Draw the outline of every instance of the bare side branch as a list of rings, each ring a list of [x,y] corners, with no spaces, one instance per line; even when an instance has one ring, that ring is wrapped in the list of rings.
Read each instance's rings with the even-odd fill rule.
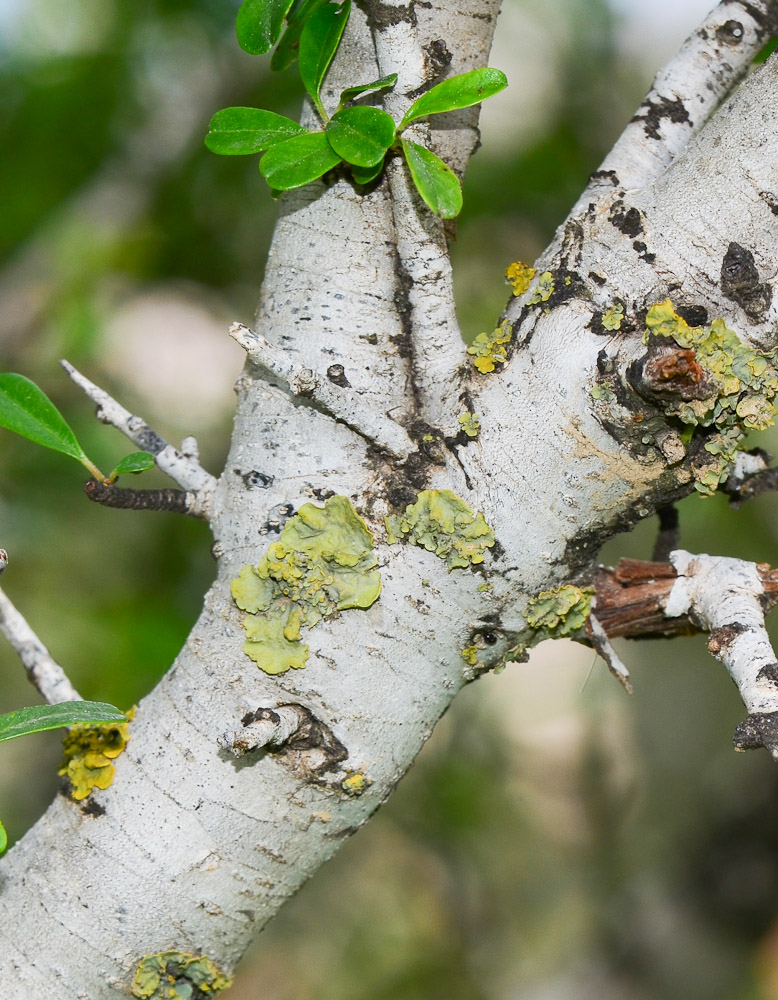
[[[61,666],[57,663],[21,614],[1,589],[0,591],[0,629],[24,665],[28,678],[48,704],[55,704],[68,701],[77,701],[82,699],[69,680]],[[0,562],[7,564],[4,550],[0,550]]]
[[[611,151],[593,176],[578,203],[579,208],[610,194],[616,185],[630,191],[647,187],[662,174],[704,124],[720,103],[747,72],[755,56],[771,36],[778,32],[778,4],[773,0],[723,0],[689,37],[679,51],[657,75],[651,90]]]
[[[118,429],[136,445],[153,456],[158,467],[186,490],[196,491],[202,494],[201,500],[204,510],[207,505],[206,500],[216,487],[216,480],[200,465],[195,456],[178,450],[167,442],[141,418],[132,414],[105,391],[93,383],[63,359],[62,366],[73,382],[80,387],[97,406],[97,419]]]

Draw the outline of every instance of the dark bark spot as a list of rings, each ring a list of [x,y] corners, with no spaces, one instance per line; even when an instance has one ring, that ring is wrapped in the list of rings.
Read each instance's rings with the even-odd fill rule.
[[[721,289],[726,296],[736,302],[748,316],[754,319],[760,319],[770,306],[772,299],[772,289],[769,284],[760,282],[759,275],[752,252],[736,242],[731,242],[723,259],[720,278]]]
[[[274,476],[262,472],[258,470],[250,470],[244,473],[239,469],[233,469],[234,473],[240,477],[243,481],[244,485],[247,489],[256,489],[254,488],[266,489],[272,486],[275,480]]]
[[[778,663],[772,663],[764,666],[760,669],[757,675],[757,680],[765,680],[772,684],[773,686],[778,687]]]
[[[648,137],[658,140],[661,138],[660,131],[662,121],[666,119],[676,124],[692,124],[691,119],[683,101],[679,97],[672,100],[663,96],[653,100],[646,100],[638,113],[633,117],[632,122],[642,122],[645,133]]]
[[[341,387],[350,387],[350,383],[345,373],[344,366],[340,364],[333,364],[327,368],[327,378],[333,383]]]
[[[734,20],[728,20],[716,29],[716,35],[719,41],[726,45],[737,46],[743,41],[744,35],[744,28],[741,22]]]
[[[676,312],[686,321],[689,326],[696,328],[706,326],[708,322],[708,311],[704,306],[695,304],[686,306],[683,305],[676,307]]]
[[[778,198],[770,192],[760,191],[759,196],[768,206],[773,214],[778,216]]]
[[[589,278],[598,285],[603,286],[606,282],[606,278],[592,271],[590,271],[588,275]]]
[[[95,818],[105,815],[106,811],[105,807],[91,798],[89,798],[80,803],[79,803],[82,814],[87,816],[91,816]]]
[[[609,218],[613,226],[629,237],[634,238],[643,233],[643,226],[640,213],[636,208],[632,207],[626,210],[622,201],[616,201],[612,209]]]
[[[439,77],[450,64],[453,58],[452,54],[448,49],[443,39],[436,39],[423,47],[425,67],[429,78],[432,79]]]
[[[633,243],[633,247],[640,258],[649,264],[653,264],[656,260],[656,256],[654,253],[648,252],[647,246],[644,242],[635,240]]]
[[[733,746],[736,751],[744,751],[764,747],[770,751],[774,756],[778,750],[778,712],[758,713],[750,714],[736,729],[733,739]]]
[[[741,623],[733,622],[715,629],[709,636],[708,649],[714,656],[719,656],[727,651],[735,639],[750,629]]]
[[[596,170],[589,176],[589,182],[603,182],[612,184],[616,188],[619,183],[619,179],[615,170]]]

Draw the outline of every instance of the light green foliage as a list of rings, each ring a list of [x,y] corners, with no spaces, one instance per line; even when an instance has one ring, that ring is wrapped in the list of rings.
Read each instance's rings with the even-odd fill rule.
[[[138,451],[130,454],[121,459],[108,476],[107,483],[113,483],[121,474],[138,474],[154,467],[155,461],[152,455],[143,451]]]
[[[223,973],[209,958],[172,950],[144,956],[137,967],[132,986],[132,995],[140,1000],[195,1000],[219,993],[232,985],[232,978]]]
[[[115,774],[115,768],[112,762],[123,752],[129,739],[129,724],[135,716],[135,707],[123,715],[125,721],[108,725],[78,725],[73,727],[63,740],[65,761],[58,774],[68,779],[71,787],[70,796],[77,801],[87,798],[95,788],[106,789],[111,785]]]
[[[225,155],[243,155],[261,152],[280,142],[306,131],[303,127],[293,120],[266,110],[242,107],[231,107],[218,112],[212,117],[205,140],[206,147],[214,153]]]
[[[537,272],[535,268],[529,266],[520,261],[517,261],[510,264],[506,270],[505,275],[506,279],[512,286],[514,295],[517,296],[523,295],[528,289],[531,282]]]
[[[112,705],[104,703],[79,701],[72,701],[49,705],[41,705],[20,709],[0,716],[0,742],[32,733],[85,723],[124,721],[125,715]]]
[[[512,337],[512,329],[509,321],[505,321],[493,331],[478,334],[472,343],[467,349],[467,353],[473,356],[473,364],[480,373],[487,374],[495,370],[497,364],[503,364],[507,359],[507,346],[510,342]]]
[[[497,94],[507,86],[507,79],[501,71],[490,68],[482,68],[450,78],[432,88],[416,100],[407,111],[400,124],[399,130],[403,129],[412,122],[426,116],[469,107]]]
[[[745,344],[735,332],[729,329],[722,318],[715,319],[709,327],[691,327],[675,311],[669,299],[651,307],[647,315],[645,341],[651,336],[670,337],[683,348],[693,350],[697,361],[710,381],[711,393],[703,399],[683,400],[668,404],[666,412],[688,425],[715,428],[717,433],[706,442],[705,449],[711,456],[710,463],[695,465],[696,490],[710,496],[727,477],[740,442],[747,431],[764,429],[774,422],[776,411],[773,401],[778,391],[778,371],[775,365],[775,354],[764,354]]]
[[[262,54],[278,43],[270,64],[273,70],[282,70],[297,60],[300,76],[325,130],[309,132],[288,119],[263,110],[248,108],[229,108],[214,115],[205,145],[214,152],[228,155],[266,152],[259,169],[273,190],[284,191],[310,184],[341,163],[347,164],[356,183],[364,186],[379,178],[389,149],[401,149],[417,191],[428,207],[443,219],[454,218],[463,207],[459,177],[425,146],[400,138],[400,133],[417,119],[473,106],[507,87],[506,77],[501,71],[485,67],[449,78],[422,94],[409,108],[398,127],[386,112],[366,105],[344,106],[371,91],[393,88],[397,81],[396,72],[369,83],[350,86],[342,90],[336,112],[330,120],[321,98],[322,85],[341,40],[350,15],[351,0],[339,4],[328,0],[244,0],[237,17],[238,41],[251,54]]]
[[[480,419],[478,414],[467,411],[457,417],[462,429],[467,436],[472,438],[476,438],[480,432],[481,424]]]
[[[327,139],[334,150],[344,161],[359,167],[373,167],[382,164],[387,151],[394,141],[395,133],[394,121],[388,113],[376,108],[360,106],[343,109],[336,113],[329,122],[326,128]]]
[[[486,522],[482,514],[474,512],[470,506],[450,490],[426,490],[419,494],[416,503],[407,506],[403,515],[391,515],[385,518],[389,545],[405,538],[444,559],[450,570],[484,562],[485,550],[495,544],[494,532]]]
[[[260,161],[259,169],[268,184],[276,190],[290,190],[307,185],[318,179],[341,162],[341,158],[334,150],[330,144],[325,133],[306,131],[272,146]]]
[[[440,217],[445,219],[454,218],[462,210],[462,194],[460,181],[454,172],[432,152],[419,144],[402,138],[401,144],[411,176],[420,195],[429,208]]]
[[[544,632],[544,637],[556,638],[574,635],[583,628],[591,610],[591,601],[594,594],[594,588],[582,588],[572,585],[565,585],[539,593],[529,601],[525,617],[530,628]]]
[[[307,503],[296,516],[287,521],[278,540],[271,545],[257,567],[246,565],[232,582],[231,591],[237,606],[248,612],[243,624],[247,634],[244,651],[265,673],[276,674],[305,667],[309,648],[301,642],[300,629],[304,626],[309,628],[340,610],[369,607],[378,599],[381,584],[371,534],[346,497],[336,496],[328,499],[323,508]]]
[[[624,316],[624,306],[620,303],[615,303],[603,313],[602,320],[603,327],[608,330],[615,331],[620,329]]]
[[[534,291],[528,300],[528,304],[532,305],[547,302],[553,293],[554,289],[554,282],[552,273],[549,270],[541,274],[538,280],[538,283]]]
[[[6,831],[1,821],[0,822],[0,856],[4,853],[7,848],[8,840]]]

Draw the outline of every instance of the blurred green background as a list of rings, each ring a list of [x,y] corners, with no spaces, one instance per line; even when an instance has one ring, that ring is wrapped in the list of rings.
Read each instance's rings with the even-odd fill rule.
[[[567,643],[545,644],[530,661],[469,687],[448,714],[392,800],[282,912],[247,958],[229,997],[244,1000],[773,1000],[778,996],[778,778],[765,755],[733,755],[729,737],[743,713],[734,688],[698,639],[624,645],[637,693],[628,699],[588,650]],[[36,379],[66,412],[90,454],[107,467],[130,448],[118,434],[95,423],[90,406],[60,373],[56,360],[66,357],[175,441],[197,434],[206,466],[217,472],[226,452],[234,380],[243,362],[225,327],[252,315],[276,208],[251,158],[218,158],[201,147],[210,114],[227,105],[255,105],[294,115],[301,97],[292,72],[271,78],[266,62],[243,54],[233,39],[237,0],[0,0],[0,366]],[[512,87],[485,107],[483,145],[468,176],[455,256],[460,318],[467,337],[492,326],[508,295],[501,273],[511,259],[531,260],[541,250],[651,82],[651,76],[708,7],[699,0],[506,0],[491,64],[506,70]],[[206,527],[181,517],[103,510],[81,497],[82,473],[65,460],[4,433],[0,439],[0,542],[11,554],[3,585],[84,694],[129,707],[155,683],[185,638],[213,572]],[[766,496],[737,514],[719,499],[681,504],[684,547],[778,563],[776,501]],[[0,750],[0,814],[15,839],[37,818],[56,790],[57,734],[6,743]],[[0,646],[0,712],[36,701],[12,653]],[[656,526],[644,523],[632,536],[610,541],[603,558],[649,557]]]

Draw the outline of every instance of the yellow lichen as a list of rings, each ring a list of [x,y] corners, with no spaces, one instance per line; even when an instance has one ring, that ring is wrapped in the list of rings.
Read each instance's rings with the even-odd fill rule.
[[[615,303],[603,313],[602,320],[602,325],[605,329],[613,331],[620,329],[624,316],[624,306],[620,303]]]
[[[538,283],[533,293],[528,300],[528,304],[532,305],[548,301],[553,293],[554,289],[554,281],[552,273],[549,270],[541,274],[538,280]]]
[[[529,287],[532,279],[536,273],[536,269],[527,265],[520,261],[516,261],[508,266],[505,273],[506,280],[512,285],[514,295],[519,296],[525,293]]]
[[[594,592],[594,588],[582,588],[572,585],[564,585],[540,593],[530,599],[525,616],[529,627],[544,633],[544,637],[560,637],[574,635],[583,628],[591,610],[591,603]]]
[[[129,739],[129,724],[135,716],[135,706],[126,713],[128,722],[96,725],[80,724],[72,727],[63,739],[65,761],[57,774],[68,779],[70,787],[70,797],[77,801],[86,799],[95,788],[106,789],[111,785],[115,774],[115,768],[112,762],[123,752]]]
[[[403,515],[391,515],[385,518],[389,545],[405,538],[444,559],[450,570],[457,567],[462,568],[483,562],[486,549],[496,544],[494,533],[480,513],[476,513],[469,505],[450,490],[426,490],[419,494],[416,503],[407,506]]]
[[[368,786],[369,782],[362,772],[357,771],[348,773],[346,778],[341,783],[341,787],[346,793],[355,797],[364,793]]]
[[[267,674],[278,674],[305,667],[309,648],[301,642],[301,626],[311,628],[324,618],[345,609],[370,607],[378,598],[381,584],[370,532],[346,497],[335,496],[328,499],[322,508],[309,503],[302,506],[296,516],[287,521],[278,540],[270,545],[268,551],[257,566],[245,565],[230,586],[237,606],[248,613],[243,622],[247,635],[243,651]]]
[[[729,473],[739,445],[747,431],[764,429],[774,422],[776,411],[773,401],[778,393],[778,372],[775,353],[766,354],[749,346],[718,317],[707,327],[692,327],[675,312],[672,301],[668,299],[649,308],[646,320],[645,343],[651,335],[671,338],[683,348],[692,350],[710,385],[710,393],[702,399],[680,400],[665,404],[666,413],[678,418],[692,430],[697,426],[712,428],[715,432],[705,444],[705,451],[711,455],[711,459],[694,463],[695,488],[704,495],[712,494]]]
[[[216,994],[230,987],[233,980],[223,972],[207,957],[172,950],[143,956],[137,968],[132,985],[132,995],[140,1000],[192,1000]]]
[[[467,349],[468,354],[473,355],[473,364],[481,374],[487,374],[493,372],[498,364],[503,364],[507,359],[506,345],[510,343],[512,336],[512,329],[510,324],[506,321],[491,332],[478,334],[472,343]]]
[[[466,412],[458,416],[458,421],[462,429],[467,436],[473,438],[477,437],[481,427],[479,415],[472,412]]]
[[[480,648],[475,645],[471,645],[461,650],[461,656],[469,666],[476,666],[478,662],[477,654]]]

